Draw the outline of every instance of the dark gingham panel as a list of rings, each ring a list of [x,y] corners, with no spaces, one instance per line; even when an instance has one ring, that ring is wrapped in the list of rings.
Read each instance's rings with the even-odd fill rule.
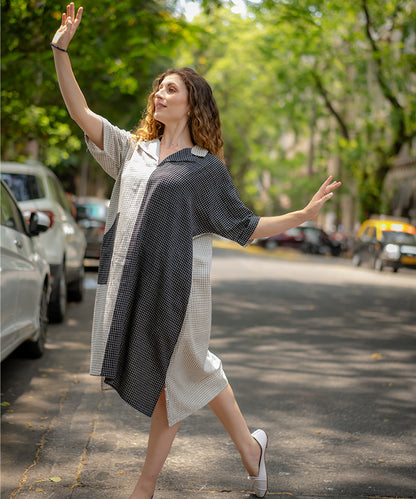
[[[98,284],[107,284],[108,278],[114,246],[115,236],[118,224],[119,214],[117,214],[113,224],[109,230],[104,234],[100,255],[98,275]]]
[[[166,372],[185,317],[192,280],[192,242],[194,236],[205,233],[215,232],[245,245],[259,220],[242,203],[224,165],[216,157],[209,154],[204,157],[195,156],[188,148],[169,157],[151,175],[132,236],[121,280],[101,374],[106,377],[106,383],[116,388],[122,398],[144,414],[151,415],[165,382]]]

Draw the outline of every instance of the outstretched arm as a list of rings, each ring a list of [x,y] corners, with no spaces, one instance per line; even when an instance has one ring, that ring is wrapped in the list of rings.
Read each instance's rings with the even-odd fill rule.
[[[70,116],[99,148],[103,150],[103,128],[102,119],[90,110],[83,94],[75,78],[67,50],[70,43],[81,21],[83,10],[82,6],[79,8],[75,18],[75,7],[73,1],[67,6],[66,13],[62,13],[62,20],[61,25],[55,34],[52,41],[52,47],[58,80],[61,92]]]
[[[308,220],[315,219],[323,205],[333,196],[333,191],[341,185],[341,182],[333,181],[331,175],[321,186],[306,207],[302,210],[291,212],[284,215],[272,217],[264,217],[260,218],[259,222],[251,237],[253,239],[268,237],[275,235],[297,226]]]

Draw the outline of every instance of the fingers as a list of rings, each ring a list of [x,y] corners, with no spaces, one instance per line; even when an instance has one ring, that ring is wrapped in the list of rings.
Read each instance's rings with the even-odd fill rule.
[[[318,201],[317,199],[317,205],[318,211],[322,208],[325,203],[331,199],[334,195],[334,193],[333,192],[329,192],[321,197]]]
[[[67,6],[67,16],[70,17],[72,18],[70,19],[74,19],[75,9],[75,7],[74,2],[72,2],[68,5]]]
[[[333,183],[328,186],[326,190],[331,192],[335,190],[336,189],[341,186],[341,182],[339,181],[334,181]]]
[[[320,188],[320,190],[325,190],[332,180],[334,178],[331,176],[329,176],[323,183]]]
[[[316,193],[313,199],[317,200],[322,198],[337,188],[341,185],[341,183],[336,181],[330,182],[334,179],[332,178],[334,177],[330,176],[323,182],[319,189]]]
[[[341,183],[342,182],[336,181],[335,181],[328,185],[327,185],[324,191],[323,195],[321,199],[322,199],[324,203],[333,197],[334,193],[333,191],[339,187],[340,187]]]
[[[72,2],[68,5],[67,6],[67,10],[66,17],[71,19],[72,22],[77,21],[79,25],[82,17],[83,7],[81,7],[78,9],[76,17],[75,16],[75,7],[74,2]]]
[[[83,12],[83,7],[79,7],[75,18],[75,7],[74,2],[69,3],[66,8],[66,13],[62,13],[62,26],[66,26],[70,29],[74,28],[73,27],[77,28],[81,21]]]
[[[317,196],[321,197],[326,193],[328,185],[329,185],[332,180],[333,176],[329,176],[322,184],[318,190],[316,194]]]
[[[329,176],[321,186],[310,202],[305,209],[307,212],[307,217],[311,220],[315,218],[325,203],[331,199],[334,195],[334,190],[341,186],[341,182],[337,181],[333,181],[333,177]]]
[[[333,177],[331,176],[330,175],[322,185],[320,189],[323,195],[324,194],[328,194],[328,193],[333,191],[338,188],[341,184],[341,182],[337,181],[332,181]]]
[[[82,18],[83,11],[83,7],[80,7],[77,12],[77,14],[75,20],[75,24],[77,27],[80,23]]]

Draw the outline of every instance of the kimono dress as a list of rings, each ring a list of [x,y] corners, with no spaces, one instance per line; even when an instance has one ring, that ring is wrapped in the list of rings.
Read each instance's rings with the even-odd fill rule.
[[[247,244],[259,220],[241,201],[225,166],[216,156],[197,146],[174,153],[159,164],[160,139],[137,142],[129,132],[119,129],[103,118],[104,148],[100,149],[86,137],[87,146],[94,157],[107,173],[116,180],[110,201],[101,253],[93,323],[90,374],[103,377],[105,384],[115,389],[127,403],[145,415],[151,416],[162,390],[165,390],[168,421],[171,426],[204,406],[223,390],[228,383],[219,358],[209,351],[211,324],[211,296],[210,273],[213,234],[218,234],[243,245]]]

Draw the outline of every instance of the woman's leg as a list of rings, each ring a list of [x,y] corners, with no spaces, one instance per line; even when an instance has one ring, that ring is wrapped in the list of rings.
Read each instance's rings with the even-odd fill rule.
[[[180,422],[170,427],[168,423],[165,394],[163,389],[152,416],[146,457],[142,472],[130,499],[150,499],[155,489],[158,476],[165,462],[180,424]]]
[[[251,435],[244,418],[240,410],[230,385],[228,385],[222,392],[208,404],[223,425],[240,453],[243,463],[249,475],[257,476],[259,471],[259,462],[261,453],[261,449],[258,443]]]

